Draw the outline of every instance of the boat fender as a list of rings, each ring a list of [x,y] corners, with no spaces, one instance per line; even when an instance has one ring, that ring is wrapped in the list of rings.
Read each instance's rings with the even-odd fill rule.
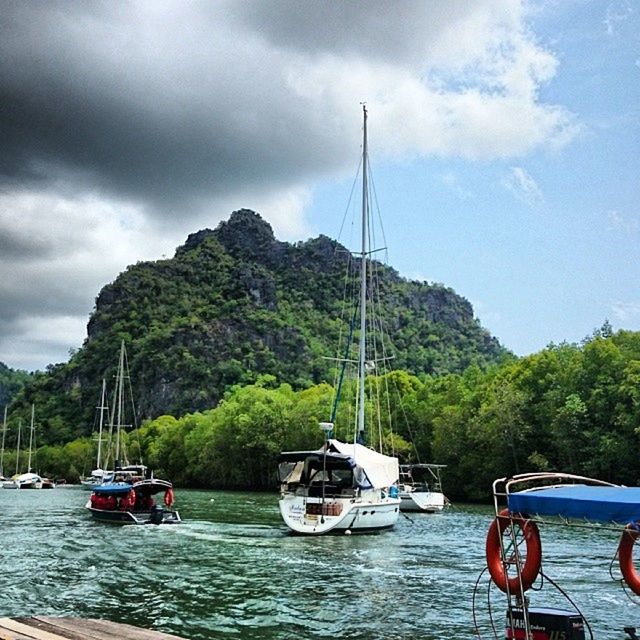
[[[174,501],[174,497],[173,490],[170,488],[165,491],[164,498],[164,503],[167,507],[171,507]]]
[[[521,579],[523,592],[530,588],[535,581],[541,568],[542,554],[540,535],[536,523],[517,514],[510,515],[508,509],[503,509],[490,525],[487,535],[486,544],[486,553],[487,567],[494,582],[501,591],[511,594],[520,594],[520,581]],[[511,523],[520,528],[526,544],[526,558],[521,571],[520,580],[517,574],[512,577],[508,577],[508,572],[502,558],[501,538],[504,532]]]
[[[636,595],[640,595],[640,575],[636,569],[633,562],[633,550],[634,544],[640,535],[640,531],[637,524],[628,524],[623,531],[618,548],[618,554],[620,569],[625,582]]]

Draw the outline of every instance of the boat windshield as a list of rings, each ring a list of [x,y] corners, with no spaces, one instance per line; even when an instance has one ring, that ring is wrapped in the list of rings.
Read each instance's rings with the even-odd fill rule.
[[[350,460],[342,456],[327,455],[326,457],[321,455],[311,455],[302,460],[295,461],[287,460],[282,461],[279,466],[279,480],[281,484],[290,485],[301,485],[308,486],[329,483],[338,488],[352,488],[354,484],[353,464]]]

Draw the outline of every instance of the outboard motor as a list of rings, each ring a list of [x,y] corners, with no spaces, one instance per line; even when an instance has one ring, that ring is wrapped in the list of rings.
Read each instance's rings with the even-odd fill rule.
[[[151,509],[149,523],[158,525],[163,522],[164,513],[164,509],[158,505],[154,505]]]
[[[584,621],[581,615],[573,611],[551,608],[528,608],[529,629],[537,640],[585,640]],[[506,622],[506,640],[526,640],[526,630],[523,609],[515,607],[507,611]]]

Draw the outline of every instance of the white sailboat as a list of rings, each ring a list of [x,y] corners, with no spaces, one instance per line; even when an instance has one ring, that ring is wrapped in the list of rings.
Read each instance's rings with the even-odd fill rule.
[[[285,452],[281,454],[279,472],[281,491],[279,505],[282,518],[291,531],[300,534],[319,535],[329,533],[378,531],[393,527],[398,518],[400,503],[396,486],[399,476],[398,459],[375,451],[363,445],[365,429],[365,379],[368,365],[367,354],[367,286],[369,255],[369,206],[367,164],[367,109],[363,107],[362,193],[359,314],[360,324],[358,370],[357,420],[353,443],[346,443],[330,437],[334,427],[332,422],[320,424],[327,436],[324,446],[316,451]]]
[[[0,453],[0,488],[2,488],[7,479],[4,475],[4,461],[5,445],[7,426],[7,410],[8,408],[5,404],[4,411],[2,437]]]
[[[22,422],[20,419],[18,422],[18,428],[16,450],[16,463],[15,472],[14,476],[10,479],[3,482],[3,488],[8,489],[17,489],[18,487],[16,480],[18,476],[19,465],[20,443],[21,438]]]
[[[147,467],[141,463],[130,464],[124,442],[123,433],[127,427],[136,428],[134,424],[129,425],[125,424],[127,412],[126,401],[128,396],[131,404],[130,410],[132,423],[135,423],[135,412],[127,354],[124,340],[121,340],[119,362],[116,377],[116,386],[111,414],[109,434],[109,444],[114,443],[116,448],[113,452],[110,446],[105,462],[107,466],[112,452],[114,468],[113,475],[107,480],[124,481],[136,481],[144,478],[147,473]]]
[[[446,465],[426,463],[400,465],[400,487],[401,511],[410,512],[436,513],[443,510],[449,503],[442,490],[441,471]]]
[[[83,488],[90,490],[97,485],[101,484],[105,480],[107,480],[113,477],[113,472],[104,470],[101,465],[102,459],[103,425],[104,427],[104,414],[108,409],[106,402],[106,380],[103,378],[101,394],[100,404],[97,408],[99,412],[99,428],[96,467],[90,475],[81,479],[81,484]]]
[[[32,403],[31,412],[31,417],[28,460],[27,472],[19,475],[13,479],[18,489],[42,489],[42,477],[36,473],[32,472],[31,464],[32,460],[32,452],[35,445],[34,441],[35,439],[34,405]]]

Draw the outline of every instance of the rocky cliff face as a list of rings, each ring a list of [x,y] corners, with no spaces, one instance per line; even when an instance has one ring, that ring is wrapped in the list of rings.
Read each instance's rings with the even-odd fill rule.
[[[88,325],[88,339],[67,365],[54,369],[46,387],[60,396],[61,414],[69,415],[68,398],[73,388],[75,412],[82,405],[82,420],[89,426],[102,377],[109,379],[115,368],[120,339],[126,340],[131,361],[131,378],[141,416],[150,417],[166,413],[178,415],[215,406],[229,385],[250,383],[265,372],[299,387],[331,379],[331,363],[322,357],[335,353],[339,332],[346,332],[341,305],[344,294],[345,270],[351,258],[347,250],[325,236],[294,244],[277,241],[269,224],[253,211],[239,210],[214,230],[206,229],[190,235],[171,260],[137,263],[100,291]],[[506,351],[475,321],[470,303],[448,288],[405,280],[389,267],[378,265],[379,285],[385,294],[381,320],[389,336],[389,347],[395,355],[394,367],[418,374],[460,371],[473,361],[482,365],[498,360]]]

